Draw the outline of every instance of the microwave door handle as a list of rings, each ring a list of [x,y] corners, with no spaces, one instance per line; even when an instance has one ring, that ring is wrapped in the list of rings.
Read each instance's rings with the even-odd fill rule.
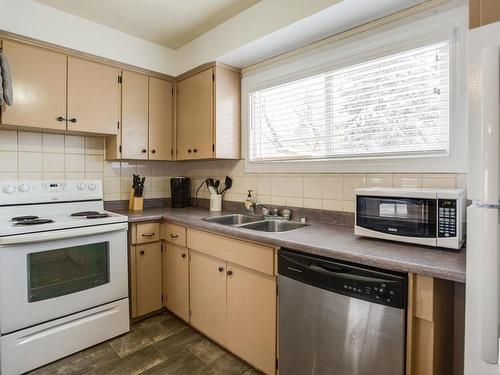
[[[498,364],[499,336],[499,314],[500,310],[499,291],[499,236],[498,229],[499,225],[498,218],[499,213],[497,209],[482,208],[481,224],[482,232],[479,237],[482,242],[480,258],[481,258],[481,294],[480,298],[481,320],[481,358],[486,362],[490,364]]]

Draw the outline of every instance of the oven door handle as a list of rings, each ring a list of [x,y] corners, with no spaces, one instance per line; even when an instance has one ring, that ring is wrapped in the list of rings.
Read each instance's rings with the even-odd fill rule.
[[[40,232],[18,235],[8,236],[0,238],[0,246],[14,245],[19,244],[37,242],[43,242],[85,236],[111,232],[115,231],[126,230],[129,224],[125,222],[123,223],[117,223],[68,229],[60,230],[56,230],[44,232]]]

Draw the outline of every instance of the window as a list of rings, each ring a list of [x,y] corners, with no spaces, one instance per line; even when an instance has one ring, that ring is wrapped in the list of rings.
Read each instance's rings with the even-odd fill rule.
[[[250,161],[295,160],[353,158],[372,156],[398,156],[430,154],[448,155],[450,147],[450,57],[451,41],[443,41],[328,71],[297,80],[249,92],[249,142],[248,157]]]

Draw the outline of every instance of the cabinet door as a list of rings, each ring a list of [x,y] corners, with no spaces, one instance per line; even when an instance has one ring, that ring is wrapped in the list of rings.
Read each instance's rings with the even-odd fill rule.
[[[194,105],[195,96],[193,82],[191,78],[188,78],[177,83],[176,114],[176,152],[177,160],[185,160],[193,158],[193,127]]]
[[[170,244],[164,244],[163,258],[164,262],[163,267],[163,293],[166,298],[166,307],[185,321],[189,321],[189,274],[188,249]]]
[[[161,253],[161,242],[136,245],[136,281],[137,287],[136,308],[137,316],[139,316],[161,309],[162,305]]]
[[[127,159],[148,159],[148,76],[130,71],[123,71],[122,86],[122,158]]]
[[[120,86],[118,80],[118,76],[122,73],[119,69],[102,64],[68,56],[68,130],[101,134],[114,135],[118,133]]]
[[[194,92],[193,137],[193,153],[195,159],[204,159],[213,157],[213,151],[212,149],[213,141],[213,76],[214,72],[212,68],[195,75],[190,78],[193,82]]]
[[[66,131],[66,56],[56,52],[20,43],[8,41],[3,41],[3,54],[8,58],[12,73],[13,91],[13,106],[3,106],[1,124]]]
[[[149,160],[172,160],[172,107],[173,103],[172,86],[172,82],[167,81],[151,77],[149,77]]]
[[[275,373],[276,347],[276,278],[228,262],[227,293],[227,348],[246,361],[268,374]]]
[[[226,262],[220,259],[190,250],[190,308],[191,312],[190,321],[191,325],[222,345],[225,345],[226,332]]]

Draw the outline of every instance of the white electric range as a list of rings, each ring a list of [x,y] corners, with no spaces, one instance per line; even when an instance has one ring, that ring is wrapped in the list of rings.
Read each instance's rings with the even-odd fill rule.
[[[104,211],[101,181],[68,181],[24,181],[0,183],[0,373],[6,375],[23,373],[108,339],[129,331],[127,229],[128,225],[126,216]]]

